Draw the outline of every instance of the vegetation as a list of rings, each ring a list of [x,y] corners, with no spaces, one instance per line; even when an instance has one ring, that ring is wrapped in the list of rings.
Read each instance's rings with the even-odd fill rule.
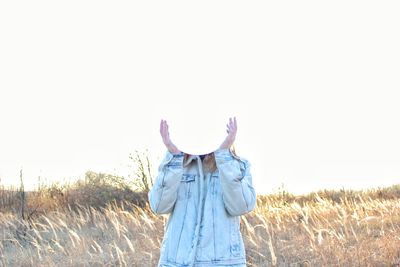
[[[154,215],[149,208],[145,186],[138,190],[132,181],[122,177],[88,171],[84,180],[68,185],[53,184],[41,186],[36,192],[25,192],[22,198],[21,188],[8,188],[0,187],[0,266],[156,266],[159,255],[159,249],[168,215]],[[245,242],[248,266],[400,266],[400,234],[400,184],[389,187],[362,191],[344,190],[326,190],[297,196],[283,190],[275,194],[258,196],[257,205],[254,211],[241,217],[241,231]],[[142,168],[142,174],[133,177],[143,177],[146,169]]]

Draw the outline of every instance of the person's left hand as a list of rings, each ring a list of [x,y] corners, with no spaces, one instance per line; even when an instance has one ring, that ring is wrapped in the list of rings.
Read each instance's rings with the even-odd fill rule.
[[[221,143],[220,149],[229,149],[232,145],[234,143],[237,131],[237,124],[236,117],[232,118],[229,118],[229,122],[227,125],[227,132],[228,134],[226,138],[222,144]]]

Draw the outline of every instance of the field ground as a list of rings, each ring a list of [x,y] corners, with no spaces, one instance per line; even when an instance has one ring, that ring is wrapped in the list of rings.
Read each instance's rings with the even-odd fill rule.
[[[21,192],[14,192],[0,189],[0,266],[156,266],[159,255],[159,248],[167,215],[154,215],[150,210],[144,193],[136,195],[126,189],[107,187],[103,184],[57,191],[53,188],[44,189],[40,192],[30,193],[25,196],[24,213],[21,208]],[[241,231],[245,242],[248,266],[396,266],[400,266],[400,185],[362,192],[350,191],[323,191],[300,196],[294,196],[286,192],[281,192],[274,195],[258,196],[257,205],[254,211],[241,217]],[[119,200],[114,196],[127,196]]]

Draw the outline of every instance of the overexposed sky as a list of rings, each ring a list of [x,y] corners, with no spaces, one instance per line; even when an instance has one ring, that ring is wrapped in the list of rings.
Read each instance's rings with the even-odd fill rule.
[[[399,124],[400,96],[400,4],[396,1],[277,1],[273,2],[207,1],[196,2],[180,1],[78,1],[2,1],[0,5],[0,175],[2,184],[17,181],[21,166],[28,186],[34,186],[39,175],[49,180],[72,179],[83,175],[88,170],[101,171],[125,175],[129,174],[129,152],[148,149],[156,169],[165,151],[159,132],[159,119],[183,116],[197,118],[204,115],[205,121],[231,114],[238,119],[237,152],[252,163],[253,182],[258,193],[270,193],[283,184],[290,192],[299,193],[326,188],[363,188],[392,185],[400,182],[400,129]],[[180,121],[168,120],[171,129],[181,129]]]

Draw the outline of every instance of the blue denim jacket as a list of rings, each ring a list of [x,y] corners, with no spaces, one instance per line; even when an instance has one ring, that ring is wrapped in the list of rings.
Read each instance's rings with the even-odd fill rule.
[[[192,154],[183,166],[184,153],[172,154],[168,151],[158,169],[158,174],[154,185],[148,194],[151,209],[155,214],[170,214],[164,230],[164,236],[160,251],[159,267],[208,266],[245,266],[246,262],[245,248],[240,230],[240,216],[253,210],[256,204],[256,194],[252,184],[249,161],[235,155],[228,149],[219,149],[214,151],[217,167],[216,172],[204,172],[200,157]],[[194,160],[198,163],[190,164]]]

